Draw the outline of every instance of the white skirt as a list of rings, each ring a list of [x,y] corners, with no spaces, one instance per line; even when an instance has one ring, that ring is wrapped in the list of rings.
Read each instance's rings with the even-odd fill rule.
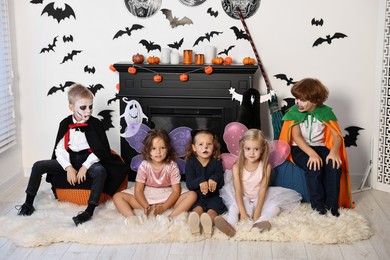
[[[172,186],[166,187],[153,187],[144,185],[144,194],[146,199],[150,205],[164,203],[169,197],[172,193],[173,189],[172,190]],[[135,185],[131,187],[131,188],[123,190],[123,192],[133,195],[134,195],[135,189]],[[182,188],[181,193],[182,194],[188,191],[187,189]]]

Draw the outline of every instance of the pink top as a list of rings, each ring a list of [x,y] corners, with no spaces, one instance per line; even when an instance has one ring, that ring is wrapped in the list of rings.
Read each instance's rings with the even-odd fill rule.
[[[244,166],[242,177],[242,181],[244,196],[250,199],[253,203],[258,197],[260,189],[260,183],[262,179],[263,173],[262,175],[263,166],[262,162],[260,162],[257,168],[254,172],[250,172],[245,169],[245,167]]]
[[[171,186],[174,184],[180,183],[180,172],[176,162],[172,161],[164,166],[161,170],[157,171],[153,168],[150,162],[144,160],[139,167],[137,173],[135,181],[138,182],[143,183],[147,186],[156,187],[156,188],[167,187]]]

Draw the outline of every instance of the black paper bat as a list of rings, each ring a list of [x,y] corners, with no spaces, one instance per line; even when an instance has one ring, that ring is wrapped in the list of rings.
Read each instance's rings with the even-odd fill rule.
[[[63,61],[59,64],[62,64],[69,60],[73,60],[73,57],[77,55],[77,54],[83,52],[80,50],[72,50],[72,52],[67,54],[63,59]]]
[[[144,28],[145,27],[139,24],[133,24],[131,28],[127,27],[125,27],[125,30],[120,30],[114,35],[113,39],[119,38],[121,36],[125,34],[128,34],[126,35],[131,36],[131,33],[132,31]]]
[[[226,54],[224,55],[228,56],[229,51],[235,47],[235,45],[232,45],[230,46],[226,49],[225,49],[217,54],[218,55]]]
[[[104,89],[103,85],[101,84],[97,84],[95,85],[89,85],[88,89],[91,91],[94,96],[95,96],[98,90],[103,89]]]
[[[59,85],[60,87],[53,86],[48,92],[47,95],[48,96],[60,90],[63,92],[65,92],[65,88],[68,87],[69,87],[74,84],[76,83],[71,81],[66,81],[64,85],[60,84]]]
[[[198,38],[195,42],[193,46],[193,47],[197,45],[200,41],[201,42],[206,39],[209,41],[210,41],[210,37],[211,39],[214,35],[218,35],[223,33],[224,32],[211,31],[210,33],[206,33],[205,36],[202,36],[198,37]]]
[[[56,44],[58,36],[56,36],[53,40],[52,44],[48,44],[48,47],[46,48],[42,48],[40,52],[41,53],[49,52],[50,51],[54,51],[54,47],[56,47]]]
[[[73,42],[73,36],[72,35],[66,36],[64,34],[63,39],[63,41],[64,43],[69,42]]]
[[[159,50],[161,53],[161,46],[157,44],[154,44],[154,42],[145,40],[146,39],[144,39],[139,42],[139,43],[146,47],[146,48],[148,52],[152,50]]]
[[[285,80],[287,82],[287,86],[291,85],[289,84],[294,84],[297,82],[293,81],[293,78],[289,78],[284,74],[277,74],[273,76],[276,77],[278,79]]]
[[[167,44],[168,47],[177,49],[177,50],[182,46],[184,39],[183,37],[179,42],[175,42],[172,44]]]
[[[110,99],[107,101],[107,105],[109,105],[114,101],[119,100],[121,98],[118,93],[116,93],[114,98]]]
[[[165,15],[166,19],[170,22],[170,26],[173,28],[175,28],[178,26],[182,25],[182,26],[186,25],[193,24],[192,20],[187,17],[186,16],[179,20],[178,17],[173,17],[172,12],[171,10],[167,9],[161,9],[162,13]]]
[[[324,22],[322,18],[319,20],[314,19],[316,18],[312,18],[311,23],[311,25],[320,26],[322,26]]]
[[[242,39],[249,40],[249,36],[246,34],[244,30],[240,29],[235,26],[229,28],[232,29],[234,32],[237,40],[240,39]]]
[[[114,128],[113,124],[112,123],[112,117],[111,113],[115,111],[112,110],[103,110],[97,114],[99,115],[98,116],[102,117],[101,121],[104,129],[106,131],[110,129],[110,128]]]
[[[342,33],[336,32],[331,38],[330,35],[327,35],[326,38],[321,38],[321,37],[319,38],[314,42],[312,47],[318,46],[319,45],[323,43],[324,42],[328,42],[326,43],[331,44],[332,40],[334,39],[338,39],[347,37],[348,36]]]
[[[207,13],[211,15],[209,16],[212,16],[217,17],[218,15],[218,11],[213,11],[211,7],[207,9]]]
[[[30,3],[35,4],[42,4],[43,2],[43,0],[31,0]]]
[[[344,136],[344,142],[346,147],[349,147],[353,145],[353,146],[357,146],[356,142],[357,140],[357,136],[359,135],[359,131],[362,130],[364,130],[365,129],[357,126],[351,126],[344,129],[349,133]]]
[[[88,67],[88,66],[87,64],[84,68],[84,72],[89,73],[90,73],[94,74],[95,72],[95,67],[90,67],[92,68]]]
[[[281,111],[283,115],[295,104],[295,98],[284,98],[286,99],[282,99],[286,102],[286,105],[284,105],[281,107]]]
[[[41,14],[42,15],[47,12],[48,16],[51,16],[58,21],[58,23],[66,18],[70,18],[72,16],[76,19],[75,13],[74,12],[72,8],[67,4],[65,4],[65,8],[64,9],[60,8],[54,8],[54,2],[47,4],[46,6],[43,10]]]

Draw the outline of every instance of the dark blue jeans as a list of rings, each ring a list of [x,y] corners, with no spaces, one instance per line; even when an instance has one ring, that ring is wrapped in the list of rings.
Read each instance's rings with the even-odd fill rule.
[[[44,160],[38,161],[33,165],[31,173],[26,191],[27,194],[35,196],[39,188],[43,174],[48,173],[55,175],[65,175],[67,174],[57,160]],[[93,182],[90,195],[88,202],[89,204],[98,205],[99,199],[104,187],[105,182],[107,175],[106,170],[100,162],[96,162],[87,170],[87,175],[92,178]],[[73,154],[71,157],[71,162],[73,167],[77,170],[81,168],[82,164],[85,160],[89,154],[85,154],[77,155]]]
[[[323,166],[318,170],[310,170],[307,165],[309,158],[310,157],[297,146],[291,146],[291,152],[294,163],[303,169],[306,173],[305,175],[312,208],[316,210],[320,210],[325,208],[336,209],[338,208],[338,202],[340,183],[341,171],[341,167],[338,169],[332,167],[332,159],[326,165],[326,158],[330,151],[324,146],[311,146],[321,158],[323,162]]]

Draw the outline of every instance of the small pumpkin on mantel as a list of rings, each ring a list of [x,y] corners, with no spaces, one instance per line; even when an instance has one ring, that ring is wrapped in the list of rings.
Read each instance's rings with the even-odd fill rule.
[[[133,54],[132,59],[133,63],[139,64],[144,62],[144,56],[141,54],[138,53],[134,55]]]
[[[256,61],[255,60],[254,58],[249,57],[245,57],[242,62],[244,65],[254,65]]]
[[[135,67],[133,66],[132,66],[128,68],[128,73],[131,74],[136,74],[137,71]]]
[[[150,56],[147,58],[147,62],[150,64],[159,64],[160,62],[160,58],[155,56]]]
[[[223,64],[224,60],[222,57],[214,57],[216,58],[212,58],[212,64],[216,65],[220,65]]]
[[[181,79],[179,80],[183,82],[188,81],[189,77],[188,74],[183,74],[185,73],[181,74],[179,78]]]
[[[211,74],[213,72],[213,68],[211,66],[207,66],[204,68],[204,72],[207,74]]]

